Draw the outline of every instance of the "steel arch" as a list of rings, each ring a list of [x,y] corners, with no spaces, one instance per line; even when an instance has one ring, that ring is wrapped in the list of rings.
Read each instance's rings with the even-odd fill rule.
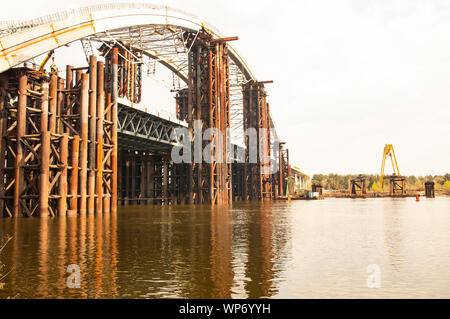
[[[203,27],[217,39],[223,37],[217,29],[201,20],[197,16],[166,6],[143,3],[114,3],[89,6],[61,12],[30,20],[8,21],[0,21],[0,73],[45,53],[71,43],[78,40],[86,40],[101,42],[127,41],[134,48],[140,50],[145,55],[167,67],[182,80],[186,83],[188,66],[187,59],[189,48],[184,41],[177,41],[177,37],[183,32],[188,32],[194,35]],[[232,89],[230,96],[232,120],[231,125],[238,139],[242,138],[242,133],[238,127],[242,127],[242,93],[240,89],[243,83],[257,80],[244,59],[239,54],[232,45],[228,44],[230,59],[230,85]]]

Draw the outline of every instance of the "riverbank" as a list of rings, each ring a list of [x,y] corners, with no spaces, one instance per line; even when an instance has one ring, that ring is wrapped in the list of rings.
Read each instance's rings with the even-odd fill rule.
[[[381,193],[373,192],[368,192],[363,196],[360,195],[354,196],[351,195],[348,190],[334,191],[326,190],[322,193],[324,198],[362,198],[360,197],[369,198],[382,198],[391,197],[389,192],[379,192]],[[407,190],[405,195],[394,196],[397,197],[414,197],[418,196],[423,197],[425,196],[425,190]],[[443,196],[448,197],[450,195],[444,192],[436,191],[435,196]]]

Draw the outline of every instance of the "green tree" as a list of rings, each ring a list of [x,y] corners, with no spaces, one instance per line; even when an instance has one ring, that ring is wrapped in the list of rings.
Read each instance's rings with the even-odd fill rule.
[[[446,181],[443,186],[443,189],[445,193],[450,195],[450,181]]]

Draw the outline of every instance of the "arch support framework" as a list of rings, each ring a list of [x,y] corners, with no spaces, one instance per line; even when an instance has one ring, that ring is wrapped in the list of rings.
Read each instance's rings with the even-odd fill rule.
[[[263,83],[257,82],[243,60],[227,42],[236,38],[222,38],[212,28],[206,27],[197,18],[166,7],[137,4],[120,4],[85,8],[29,21],[0,26],[0,130],[0,214],[12,216],[87,214],[117,211],[118,203],[151,203],[172,204],[189,202],[193,203],[228,204],[234,199],[271,199],[277,192],[279,183],[282,191],[283,171],[278,180],[268,173],[271,154],[271,140],[279,138],[269,130],[274,127],[266,98],[267,94]],[[174,164],[168,155],[168,147],[176,142],[169,135],[173,127],[164,120],[132,108],[142,99],[142,66],[145,56],[164,65],[186,83],[187,87],[180,89],[177,96],[177,112],[180,119],[186,121],[192,135],[194,152],[191,164]],[[67,66],[65,79],[53,74],[47,75],[28,68],[12,68],[50,50],[66,45],[77,40],[99,42],[106,62],[97,61],[95,56],[88,56],[88,67]],[[238,125],[239,118],[244,124],[242,129],[253,128],[259,130],[257,143],[258,161],[252,164],[231,163],[235,157],[228,130]],[[246,159],[248,163],[250,143],[246,138]],[[120,105],[119,99],[125,99],[129,105]],[[195,152],[197,145],[200,149],[200,160]]]

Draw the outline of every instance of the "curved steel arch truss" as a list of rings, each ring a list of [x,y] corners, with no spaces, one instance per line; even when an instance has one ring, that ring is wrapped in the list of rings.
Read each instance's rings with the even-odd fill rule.
[[[64,12],[28,21],[12,21],[0,23],[0,42],[1,46],[0,61],[0,73],[29,59],[77,40],[89,38],[106,41],[122,40],[129,43],[137,49],[142,49],[150,56],[165,64],[182,77],[187,78],[186,70],[187,66],[182,63],[188,50],[182,38],[182,32],[190,32],[195,34],[203,27],[216,38],[222,37],[212,26],[207,25],[196,17],[182,11],[163,6],[141,3],[119,3],[106,5],[91,6]],[[233,47],[229,45],[230,57],[233,62],[248,80],[256,80],[249,68]]]
[[[79,40],[103,43],[109,45],[120,43],[132,48],[134,52],[138,51],[153,60],[167,67],[183,81],[187,82],[188,56],[190,48],[188,40],[196,37],[200,29],[204,28],[217,39],[222,37],[215,28],[205,23],[195,16],[173,8],[145,3],[117,3],[84,7],[30,20],[0,22],[0,73],[49,51]],[[242,115],[242,84],[257,80],[244,60],[231,45],[228,45],[230,60],[230,82],[231,126],[235,137],[239,142],[243,136]]]

